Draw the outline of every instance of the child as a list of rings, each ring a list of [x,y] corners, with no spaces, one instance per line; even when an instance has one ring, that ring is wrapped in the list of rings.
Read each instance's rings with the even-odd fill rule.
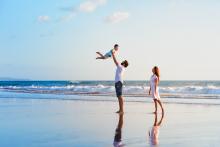
[[[151,77],[150,82],[149,96],[150,95],[152,95],[153,101],[154,99],[155,107],[155,112],[153,113],[157,113],[157,103],[159,104],[162,110],[162,113],[164,113],[164,110],[162,104],[160,100],[159,90],[158,86],[160,78],[159,68],[156,66],[155,67],[154,66],[152,70],[153,74]]]
[[[112,57],[112,53],[116,53],[119,49],[119,45],[117,44],[115,44],[114,47],[115,48],[109,51],[109,52],[104,55],[99,52],[95,52],[100,56],[95,59],[107,59],[111,57]]]

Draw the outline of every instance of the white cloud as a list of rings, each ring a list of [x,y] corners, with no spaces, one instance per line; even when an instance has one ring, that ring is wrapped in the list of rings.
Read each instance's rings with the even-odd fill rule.
[[[79,11],[86,12],[94,12],[92,11],[96,10],[96,8],[100,6],[105,4],[107,1],[105,0],[89,0],[85,2],[84,2],[79,5]]]
[[[67,22],[71,20],[77,15],[77,11],[79,11],[74,7],[61,7],[60,10],[64,12],[67,12],[67,14],[62,16],[57,20],[60,22]]]
[[[80,13],[85,12],[89,13],[94,11],[99,7],[103,5],[108,1],[106,0],[88,0],[84,2],[83,2],[77,6],[75,7],[64,7],[60,8],[61,11],[65,11],[69,13],[65,15],[58,19],[60,20],[57,20],[62,22],[65,21],[69,21],[73,19],[74,17]]]
[[[63,16],[58,20],[62,22],[67,22],[73,19],[76,15],[77,14],[73,12],[71,13],[70,13],[67,15]]]
[[[96,5],[90,1],[87,1],[87,2],[80,4],[79,9],[80,11],[87,12],[91,12],[95,10],[96,9]]]
[[[130,15],[128,12],[122,12],[118,11],[120,12],[116,12],[111,15],[106,17],[105,20],[107,23],[118,23],[127,19]]]
[[[38,22],[48,22],[50,18],[51,17],[45,15],[43,16],[38,16]]]

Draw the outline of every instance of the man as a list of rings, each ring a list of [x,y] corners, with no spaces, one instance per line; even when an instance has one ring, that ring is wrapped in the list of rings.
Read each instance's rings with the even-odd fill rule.
[[[127,60],[123,61],[120,65],[118,62],[116,58],[114,53],[112,53],[113,60],[115,64],[117,67],[115,77],[115,86],[116,94],[118,98],[119,106],[119,111],[115,112],[121,114],[125,113],[124,112],[123,107],[123,98],[122,94],[123,84],[123,76],[125,68],[129,67],[127,66],[129,65]]]
[[[123,114],[119,114],[119,119],[117,127],[115,131],[114,142],[113,143],[114,147],[124,147],[125,146],[122,142],[122,134],[123,120]]]

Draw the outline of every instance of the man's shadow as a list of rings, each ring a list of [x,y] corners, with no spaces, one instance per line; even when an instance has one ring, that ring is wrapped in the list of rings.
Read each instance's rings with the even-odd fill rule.
[[[126,145],[122,143],[122,134],[123,120],[124,114],[119,114],[119,118],[116,130],[115,129],[114,143],[113,142],[114,147],[123,147]]]
[[[164,114],[163,112],[161,118],[158,123],[158,115],[157,113],[153,114],[155,115],[154,123],[152,127],[149,131],[149,140],[150,146],[155,147],[158,145],[159,145],[159,133],[160,125],[161,125],[164,118]]]

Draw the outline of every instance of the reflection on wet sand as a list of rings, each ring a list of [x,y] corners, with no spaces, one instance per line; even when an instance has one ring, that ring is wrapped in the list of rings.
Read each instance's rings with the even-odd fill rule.
[[[114,143],[113,142],[114,147],[124,147],[125,146],[122,142],[122,132],[123,122],[123,118],[124,114],[119,114],[119,119],[116,130],[115,129]]]
[[[160,126],[162,123],[164,117],[164,113],[163,113],[159,122],[158,121],[158,115],[159,114],[155,113],[155,118],[154,123],[150,131],[149,132],[149,142],[151,147],[157,147],[159,144],[159,132]]]

